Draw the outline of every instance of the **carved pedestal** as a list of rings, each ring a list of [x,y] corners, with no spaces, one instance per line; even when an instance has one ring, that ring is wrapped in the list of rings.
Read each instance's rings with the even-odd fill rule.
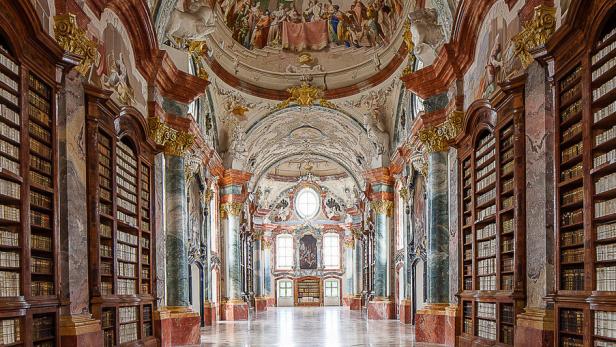
[[[514,346],[525,346],[550,347],[554,346],[554,321],[553,310],[526,308],[524,313],[518,315],[516,321]]]
[[[200,345],[200,318],[198,313],[194,312],[189,307],[165,307],[155,312],[154,317],[155,330],[161,347],[167,347],[187,345]]]
[[[80,315],[60,316],[60,327],[61,345],[69,347],[81,347],[102,345],[103,338],[100,321],[92,318],[89,314]]]
[[[455,346],[456,328],[456,322],[457,308],[455,305],[443,304],[426,304],[423,308],[417,311],[416,318],[416,342],[422,342],[440,344],[444,344],[451,346]]]

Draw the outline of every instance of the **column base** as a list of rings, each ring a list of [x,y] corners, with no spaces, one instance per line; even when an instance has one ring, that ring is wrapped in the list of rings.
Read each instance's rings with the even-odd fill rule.
[[[193,311],[188,307],[169,306],[163,307],[159,310],[155,311],[154,316],[155,331],[160,342],[160,347],[168,347],[184,345],[200,345],[200,318],[198,313]]]
[[[423,308],[417,311],[416,316],[416,328],[415,333],[417,342],[422,342],[438,344],[445,344],[451,346],[455,346],[456,334],[456,325],[457,305],[443,304],[426,304]]]
[[[255,300],[255,311],[258,312],[263,312],[267,310],[267,304],[268,298],[264,297],[256,297]]]
[[[241,321],[248,320],[248,304],[241,300],[231,300],[222,303],[221,308],[221,319],[227,321]]]
[[[385,298],[380,299],[376,298],[368,303],[368,320],[382,320],[395,319],[395,303],[389,299]]]
[[[90,314],[78,314],[74,315],[60,316],[60,337],[62,346],[75,347],[97,346],[103,344],[103,338],[100,320],[92,318]]]
[[[400,322],[403,324],[412,324],[412,309],[411,300],[405,299],[401,301],[399,311]]]
[[[361,310],[362,308],[362,300],[361,296],[355,296],[350,298],[350,304],[349,306],[350,310]]]
[[[267,297],[267,307],[276,307],[276,299],[273,297]]]
[[[206,326],[210,326],[214,325],[217,320],[217,305],[214,303],[205,300],[204,305],[204,323]]]
[[[531,308],[525,308],[525,312],[518,315],[516,319],[515,335],[514,340],[514,345],[527,346],[550,347],[554,346],[554,311],[549,309]]]

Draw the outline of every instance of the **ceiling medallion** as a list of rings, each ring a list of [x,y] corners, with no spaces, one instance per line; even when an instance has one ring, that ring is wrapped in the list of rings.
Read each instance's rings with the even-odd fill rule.
[[[324,94],[323,89],[311,85],[303,79],[301,85],[292,87],[286,90],[291,96],[275,106],[277,110],[283,109],[295,105],[303,107],[316,105],[329,108],[337,109],[337,106],[324,98]]]

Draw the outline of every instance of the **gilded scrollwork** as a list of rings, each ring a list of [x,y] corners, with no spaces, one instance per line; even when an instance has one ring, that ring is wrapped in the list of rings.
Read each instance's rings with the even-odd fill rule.
[[[449,142],[455,138],[459,134],[462,129],[463,117],[463,112],[458,111],[454,111],[449,114],[447,121],[435,127],[428,127],[420,131],[418,135],[419,140],[423,143],[424,149],[428,152],[439,152],[446,151],[449,147]]]
[[[377,200],[371,201],[371,206],[374,211],[378,214],[382,214],[387,216],[390,217],[393,215],[393,201],[389,200],[383,200],[385,199],[381,200]]]
[[[535,7],[533,17],[526,25],[525,23],[523,30],[513,37],[513,41],[515,46],[515,54],[519,59],[524,69],[528,67],[534,60],[531,51],[546,44],[548,40],[554,32],[556,28],[556,20],[555,16],[556,12],[556,8],[543,5]]]
[[[93,65],[99,60],[99,55],[96,44],[93,40],[88,39],[85,30],[80,28],[77,23],[76,16],[70,13],[62,15],[54,16],[54,31],[56,40],[63,49],[79,56],[82,58],[80,65],[75,68],[80,74],[85,76]]]
[[[220,205],[220,217],[221,219],[225,219],[231,216],[238,217],[239,217],[242,211],[243,207],[243,203],[237,202],[227,202]]]
[[[156,117],[150,117],[148,120],[149,132],[150,136],[158,145],[162,146],[166,154],[177,156],[184,156],[189,148],[193,145],[195,140],[192,134],[174,129],[166,124]]]
[[[311,85],[304,80],[299,86],[294,86],[288,89],[287,90],[291,96],[285,100],[276,105],[276,109],[283,109],[292,105],[297,105],[302,107],[316,105],[333,109],[337,109],[337,106],[324,98],[324,94],[323,89]]]

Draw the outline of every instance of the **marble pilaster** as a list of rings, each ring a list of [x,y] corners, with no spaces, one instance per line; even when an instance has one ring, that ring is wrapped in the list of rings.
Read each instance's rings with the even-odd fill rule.
[[[165,175],[164,182],[165,186],[164,197],[165,224],[166,238],[166,299],[167,306],[177,306],[186,307],[190,305],[189,298],[189,283],[187,251],[187,200],[185,195],[184,158],[171,155],[165,155],[164,161],[165,169]]]
[[[526,178],[526,307],[516,320],[515,345],[535,341],[537,346],[553,346],[554,313],[552,304],[543,299],[555,290],[553,249],[554,245],[554,203],[553,156],[551,144],[554,140],[554,122],[552,93],[547,69],[535,61],[528,68],[527,78],[525,86],[525,100]]]
[[[449,303],[458,303],[458,298],[456,297],[459,287],[459,255],[457,251],[459,244],[458,230],[459,226],[458,213],[458,190],[458,161],[457,150],[451,147],[448,154],[449,160],[448,180],[449,188],[448,204],[449,206],[449,250],[454,250],[449,253]]]

